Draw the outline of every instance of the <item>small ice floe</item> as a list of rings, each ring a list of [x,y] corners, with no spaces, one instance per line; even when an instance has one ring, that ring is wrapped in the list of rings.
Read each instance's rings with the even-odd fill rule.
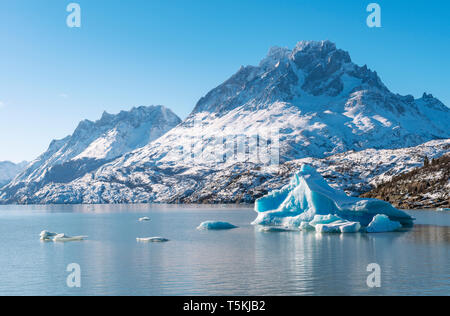
[[[63,233],[60,234],[47,231],[42,231],[40,234],[40,240],[43,241],[65,242],[76,241],[80,241],[84,240],[89,237],[85,236],[68,236]]]
[[[388,216],[379,214],[375,216],[370,224],[368,225],[367,230],[368,233],[374,233],[391,232],[395,231],[402,227],[400,223],[395,221],[391,221]]]
[[[167,242],[170,240],[162,237],[149,237],[147,238],[136,238],[137,242]]]
[[[139,217],[139,222],[151,221],[150,220],[150,218],[148,217],[141,217],[140,219]]]
[[[227,222],[213,221],[204,221],[206,222],[202,222],[197,228],[199,230],[226,230],[238,228],[238,227]]]
[[[58,235],[57,233],[53,233],[48,231],[42,231],[40,234],[40,240],[50,240],[57,235]]]
[[[450,211],[450,208],[438,208],[437,211],[439,212],[443,212]]]

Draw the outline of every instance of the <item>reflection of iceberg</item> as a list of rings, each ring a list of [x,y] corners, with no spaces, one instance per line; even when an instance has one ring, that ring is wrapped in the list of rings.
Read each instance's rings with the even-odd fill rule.
[[[390,232],[395,231],[401,228],[402,226],[399,222],[393,221],[390,220],[388,216],[379,214],[374,217],[372,221],[368,226],[367,228],[367,232],[372,233]]]
[[[169,240],[165,238],[161,237],[151,237],[147,238],[137,238],[135,239],[139,242],[168,242]]]
[[[40,240],[45,241],[65,242],[76,241],[81,241],[87,238],[87,236],[73,236],[75,237],[68,236],[62,233],[63,234],[54,233],[47,231],[42,231],[40,234]]]
[[[225,230],[237,228],[237,226],[231,224],[226,222],[214,221],[206,221],[202,223],[196,228],[199,230]]]
[[[286,227],[267,226],[266,226],[262,226],[257,229],[261,232],[287,232],[298,231],[298,229],[294,229]]]
[[[412,217],[402,211],[398,210],[386,202],[374,199],[362,199],[348,196],[342,191],[334,189],[310,166],[304,165],[300,171],[296,173],[289,184],[281,189],[272,192],[256,201],[255,210],[260,214],[252,224],[270,226],[279,226],[298,227],[302,229],[314,229],[321,232],[356,232],[363,226],[368,226],[376,214],[384,214],[391,220],[399,222],[403,226],[412,226],[413,222]]]

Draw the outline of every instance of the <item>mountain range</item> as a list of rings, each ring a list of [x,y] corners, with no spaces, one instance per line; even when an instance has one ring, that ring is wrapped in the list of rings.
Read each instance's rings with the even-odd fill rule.
[[[250,202],[270,188],[283,185],[285,167],[288,173],[301,161],[332,166],[337,170],[345,170],[347,165],[355,167],[344,172],[333,172],[323,167],[322,173],[331,173],[334,184],[353,194],[359,194],[369,190],[377,177],[419,166],[425,154],[433,158],[448,151],[450,109],[432,95],[425,93],[418,99],[393,93],[385,86],[376,72],[352,62],[350,54],[329,41],[301,41],[293,49],[274,47],[257,66],[241,67],[237,73],[199,100],[191,114],[182,122],[175,114],[161,107],[139,108],[116,115],[105,114],[98,122],[82,121],[72,136],[51,143],[47,152],[30,164],[28,168],[0,191],[0,203],[85,203],[206,202],[211,203]],[[266,165],[260,155],[249,150],[252,141],[259,144],[266,142],[267,150],[279,153],[275,164]],[[277,137],[276,141],[265,137],[268,133]]]
[[[9,161],[0,161],[0,188],[4,185],[8,183],[17,175],[25,169],[28,163],[25,161],[17,164]]]
[[[95,122],[87,120],[80,122],[73,134],[62,139],[52,141],[46,151],[31,163],[10,183],[0,192],[0,200],[9,199],[14,195],[26,195],[41,187],[45,186],[51,183],[68,183],[97,169],[104,164],[145,145],[163,135],[181,122],[180,118],[170,110],[162,106],[151,106],[147,107],[141,106],[128,111],[123,111],[116,115],[104,112],[101,118]]]

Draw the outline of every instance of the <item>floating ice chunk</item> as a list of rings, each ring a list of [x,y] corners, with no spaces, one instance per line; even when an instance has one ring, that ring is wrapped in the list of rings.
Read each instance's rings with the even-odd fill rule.
[[[400,223],[395,221],[391,221],[388,216],[379,214],[375,216],[372,221],[367,228],[367,232],[370,233],[375,233],[390,232],[395,231],[402,227]]]
[[[438,208],[437,211],[439,212],[443,212],[450,211],[450,208]]]
[[[150,218],[148,217],[143,217],[138,219],[140,220],[138,221],[142,222],[146,221],[150,221]]]
[[[318,228],[322,231],[337,231],[337,223],[331,224],[339,218],[342,222],[338,225],[341,232],[355,231],[358,227],[357,222],[360,226],[368,226],[375,215],[382,214],[386,215],[392,220],[397,221],[404,226],[413,226],[413,218],[404,212],[397,209],[387,202],[375,199],[364,199],[347,196],[345,192],[330,187],[320,174],[313,168],[307,165],[303,165],[300,171],[295,174],[288,185],[279,190],[274,191],[256,201],[255,208],[258,215],[253,224],[257,225],[299,227],[303,229],[308,229],[308,225],[303,223],[310,223],[324,225]],[[323,222],[313,222],[317,215],[330,217],[317,218]]]
[[[54,233],[47,231],[46,232],[45,230],[40,233],[40,239],[43,240],[50,240],[51,238],[56,236],[57,235],[59,234],[55,233]]]
[[[167,242],[170,240],[162,237],[150,237],[148,238],[137,238],[135,239],[139,242]]]
[[[68,236],[63,233],[59,234],[60,233],[54,233],[47,231],[42,231],[40,234],[40,239],[43,241],[65,242],[76,241],[81,241],[89,237],[86,236],[73,236],[75,237]]]
[[[214,221],[206,221],[202,223],[196,228],[199,230],[225,230],[239,228],[236,226],[226,222]]]
[[[67,236],[64,234],[57,234],[53,239],[54,242],[66,242],[77,241],[81,241],[87,238],[87,236],[74,236],[76,237]]]

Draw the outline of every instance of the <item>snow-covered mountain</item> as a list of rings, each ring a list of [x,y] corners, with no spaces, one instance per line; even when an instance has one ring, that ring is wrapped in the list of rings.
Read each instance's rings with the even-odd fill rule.
[[[179,153],[174,149],[185,146],[191,136],[202,138],[202,142],[194,142],[192,151],[198,157],[202,153],[226,154],[227,149],[216,142],[218,136],[245,136],[249,138],[268,131],[279,134],[281,162],[308,157],[323,157],[352,150],[359,151],[370,148],[379,149],[391,149],[415,146],[434,139],[450,139],[450,109],[432,96],[426,93],[419,99],[409,96],[400,96],[389,91],[375,72],[352,63],[348,53],[339,49],[330,41],[314,42],[299,42],[293,50],[282,48],[272,48],[266,58],[261,61],[260,65],[243,67],[227,81],[210,92],[199,101],[191,115],[181,124],[158,141],[143,148],[125,160],[114,164],[115,168],[159,163],[180,162]],[[195,159],[195,164],[207,164],[209,159]]]
[[[8,161],[0,161],[0,187],[1,187],[9,182],[16,176],[25,169],[28,163],[29,162],[23,162],[16,164],[12,162]]]
[[[285,48],[272,48],[258,66],[243,67],[232,77],[200,99],[190,116],[183,122],[155,141],[132,152],[63,181],[55,181],[51,178],[36,186],[30,186],[13,194],[0,193],[4,201],[27,203],[87,203],[164,202],[217,202],[252,201],[259,193],[247,189],[266,182],[271,177],[260,154],[251,154],[251,143],[266,143],[268,152],[278,151],[282,166],[291,161],[310,157],[314,162],[343,154],[342,161],[354,152],[372,155],[380,150],[413,147],[435,139],[450,139],[450,109],[428,93],[417,99],[392,93],[382,82],[377,73],[353,63],[349,54],[328,41],[302,41],[292,50]],[[364,171],[344,184],[359,182],[363,186],[371,181],[365,177]],[[250,184],[246,181],[251,170],[265,170],[262,178],[254,177]],[[272,176],[276,187],[283,179]],[[20,178],[25,182],[31,182],[26,173]],[[355,161],[360,161],[362,156],[355,154]],[[61,148],[58,142],[54,150]],[[232,189],[223,191],[224,186]],[[394,165],[389,170],[397,170]]]
[[[136,149],[144,146],[163,135],[181,122],[180,118],[170,110],[162,106],[151,106],[147,107],[141,106],[128,111],[122,111],[116,115],[104,112],[100,120],[94,122],[87,120],[80,122],[73,134],[62,139],[52,141],[47,151],[35,160],[9,184],[3,190],[0,196],[0,200],[17,195],[27,195],[38,188],[50,183],[66,183],[74,180],[98,168],[102,165]]]
[[[356,196],[368,191],[376,185],[389,180],[394,176],[423,165],[424,157],[437,158],[450,151],[450,139],[432,141],[415,147],[390,150],[380,150],[370,149],[358,152],[354,151],[333,155],[322,159],[306,158],[290,161],[278,166],[262,166],[251,162],[237,163],[233,165],[220,164],[215,167],[178,165],[171,163],[163,163],[153,166],[147,165],[135,170],[133,166],[125,167],[121,173],[113,170],[114,162],[104,166],[94,172],[69,183],[49,183],[35,192],[22,197],[21,203],[48,203],[52,204],[67,203],[71,204],[128,203],[207,203],[211,204],[226,203],[252,203],[258,198],[289,183],[292,174],[304,164],[312,165],[322,174],[331,186],[345,191],[349,194]]]

